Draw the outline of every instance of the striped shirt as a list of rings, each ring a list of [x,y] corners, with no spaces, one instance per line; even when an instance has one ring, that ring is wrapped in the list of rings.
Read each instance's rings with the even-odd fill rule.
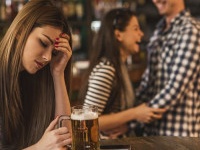
[[[200,137],[200,27],[199,22],[192,18],[189,12],[183,11],[172,20],[168,31],[163,31],[163,27],[165,24],[164,19],[160,22],[152,37],[148,46],[149,61],[147,69],[143,77],[143,79],[140,85],[138,94],[143,101],[149,102],[149,106],[156,108],[167,108],[167,111],[161,119],[156,121],[151,124],[145,126],[145,135],[153,135],[176,136],[181,136]]]
[[[99,115],[105,114],[116,113],[127,109],[133,107],[134,99],[135,98],[133,88],[131,82],[126,65],[122,62],[120,68],[121,66],[122,73],[121,77],[124,85],[125,90],[120,89],[121,95],[121,97],[119,97],[117,91],[113,90],[115,89],[113,88],[119,84],[116,80],[116,70],[113,65],[108,59],[104,57],[100,61],[93,69],[89,77],[88,83],[88,87],[84,102],[84,105],[94,105],[98,107]],[[129,136],[133,136],[134,132],[130,130],[130,131],[125,134],[119,136],[118,138]],[[110,137],[101,132],[101,138],[103,139],[107,139]]]
[[[101,60],[93,69],[89,77],[87,94],[86,95],[84,102],[84,105],[94,105],[98,107],[99,114],[102,114],[105,109],[106,106],[110,97],[111,91],[112,93],[112,88],[115,76],[115,69],[111,63],[106,59],[101,59]],[[115,112],[120,110],[120,103],[117,103],[117,104],[113,111]]]

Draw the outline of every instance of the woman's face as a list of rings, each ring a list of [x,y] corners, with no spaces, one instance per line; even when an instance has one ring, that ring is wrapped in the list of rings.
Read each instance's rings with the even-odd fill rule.
[[[50,62],[52,57],[52,53],[54,50],[54,45],[56,38],[58,38],[61,33],[61,30],[57,28],[50,26],[45,26],[41,27],[36,27],[30,34],[25,45],[25,46],[22,59],[22,66],[21,70],[25,70],[31,74],[33,74],[35,73],[46,65]]]
[[[129,54],[133,54],[139,52],[139,43],[140,43],[143,36],[143,33],[140,28],[137,18],[133,16],[130,21],[128,25],[125,29],[125,31],[119,31],[117,32],[116,37],[121,44],[121,48],[125,53]]]

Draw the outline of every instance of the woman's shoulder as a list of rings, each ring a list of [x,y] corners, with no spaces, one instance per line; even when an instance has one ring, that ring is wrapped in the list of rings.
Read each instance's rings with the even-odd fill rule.
[[[101,58],[99,62],[95,67],[97,69],[104,69],[108,70],[112,72],[115,72],[115,69],[113,64],[110,60],[105,57],[104,57],[102,58]]]
[[[109,66],[113,68],[114,68],[114,64],[107,58],[106,57],[102,57],[99,62],[98,64],[104,66]]]
[[[98,63],[94,66],[90,75],[90,77],[93,76],[99,76],[103,77],[104,76],[108,76],[113,78],[115,75],[115,69],[112,63],[106,58],[101,58]]]
[[[113,66],[113,64],[108,58],[104,57],[103,56],[100,60],[100,63],[104,63],[102,64]]]

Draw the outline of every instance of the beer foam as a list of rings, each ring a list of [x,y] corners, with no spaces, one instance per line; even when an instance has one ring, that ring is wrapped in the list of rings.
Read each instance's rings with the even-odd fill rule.
[[[76,120],[90,120],[98,118],[98,113],[94,112],[85,112],[81,113],[77,112],[76,113],[72,113],[71,115],[71,119]]]

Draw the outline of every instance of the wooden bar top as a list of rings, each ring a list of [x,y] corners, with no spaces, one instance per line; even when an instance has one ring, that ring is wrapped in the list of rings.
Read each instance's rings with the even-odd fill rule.
[[[148,137],[137,137],[120,139],[108,140],[101,140],[101,145],[131,145],[131,150],[200,150],[200,138],[188,137],[179,137],[161,136],[150,136]]]

